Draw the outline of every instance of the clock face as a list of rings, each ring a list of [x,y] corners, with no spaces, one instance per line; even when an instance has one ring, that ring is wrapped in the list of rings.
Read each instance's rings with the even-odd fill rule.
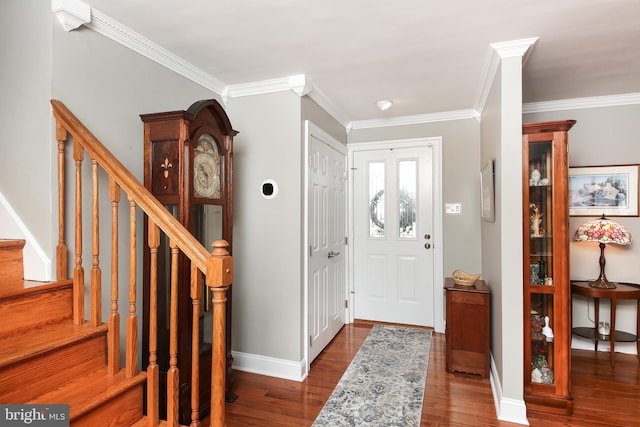
[[[194,164],[194,191],[196,197],[211,198],[221,198],[221,187],[220,170],[221,163],[216,142],[213,136],[209,134],[203,134],[198,140],[195,149]]]

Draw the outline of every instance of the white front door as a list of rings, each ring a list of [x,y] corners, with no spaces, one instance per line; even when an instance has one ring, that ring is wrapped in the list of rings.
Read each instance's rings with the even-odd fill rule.
[[[427,326],[434,326],[434,304],[433,197],[433,172],[432,145],[418,147],[374,149],[353,152],[353,244],[354,316],[358,319]]]
[[[328,144],[330,138],[317,130],[308,134],[308,173],[309,177],[308,198],[308,235],[309,247],[308,270],[309,352],[310,364],[338,332],[346,322],[346,240],[347,233],[346,220],[346,190],[347,186],[346,157],[346,147],[340,152]]]

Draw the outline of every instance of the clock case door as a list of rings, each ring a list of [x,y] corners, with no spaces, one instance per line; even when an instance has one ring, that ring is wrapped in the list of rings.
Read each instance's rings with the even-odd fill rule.
[[[233,203],[232,178],[233,138],[237,133],[232,127],[224,110],[216,100],[205,100],[194,103],[188,110],[140,115],[144,125],[144,186],[210,251],[213,240],[224,239],[229,243],[228,251],[232,253],[232,219]],[[181,424],[189,424],[191,419],[191,364],[192,304],[190,296],[190,262],[180,253],[178,265],[178,319],[179,419]],[[160,406],[162,411],[166,414],[166,375],[169,357],[169,302],[171,270],[169,240],[162,235],[158,255],[158,335],[157,339],[161,386]],[[204,284],[204,290],[200,313],[200,412],[202,416],[208,412],[210,401],[211,367],[211,295]],[[195,150],[200,138],[215,142],[219,164],[219,177],[220,191],[208,197],[198,196],[195,187],[194,157],[200,153]],[[143,298],[144,304],[143,335],[143,367],[148,366],[149,318],[149,282],[150,258],[148,248],[144,253]],[[227,367],[225,388],[228,402],[237,398],[232,390],[231,325],[232,296],[230,287],[227,295],[226,314],[226,341]],[[145,217],[144,226],[145,248],[148,238],[148,225]]]

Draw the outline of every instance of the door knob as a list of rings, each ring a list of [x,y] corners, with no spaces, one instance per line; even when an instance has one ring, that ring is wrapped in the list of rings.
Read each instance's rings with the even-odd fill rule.
[[[424,249],[430,249],[431,246],[430,243],[425,243],[424,247],[426,248]]]
[[[331,258],[339,255],[340,253],[341,252],[336,252],[330,251],[328,254],[328,258]]]
[[[425,234],[424,236],[425,240],[429,240],[431,238],[430,234]]]

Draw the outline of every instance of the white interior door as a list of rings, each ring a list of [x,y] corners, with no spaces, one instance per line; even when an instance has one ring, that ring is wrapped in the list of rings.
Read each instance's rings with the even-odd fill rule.
[[[308,237],[309,243],[308,276],[309,346],[309,364],[316,357],[339,331],[346,322],[346,258],[345,241],[347,233],[346,224],[346,192],[347,184],[346,161],[346,150],[342,153],[331,147],[312,133],[309,137],[309,160],[308,171],[309,177],[308,200]]]
[[[434,284],[433,217],[433,175],[432,146],[418,147],[353,151],[353,246],[354,318],[434,327]]]

